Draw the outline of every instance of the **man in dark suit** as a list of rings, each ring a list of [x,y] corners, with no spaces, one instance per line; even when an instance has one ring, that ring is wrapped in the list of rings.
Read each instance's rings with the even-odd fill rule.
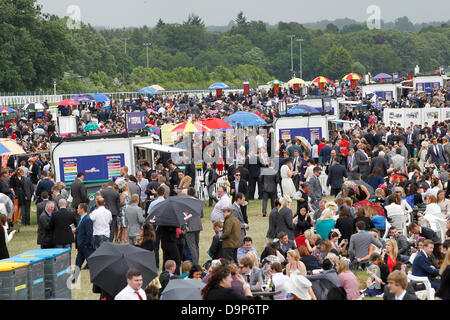
[[[88,209],[88,205],[85,203],[80,203],[77,209],[77,213],[80,217],[78,224],[76,229],[74,229],[76,233],[75,241],[77,250],[78,250],[76,258],[76,265],[81,269],[82,265],[87,258],[95,251],[95,243],[93,233],[93,223],[88,214],[87,213]],[[85,269],[88,269],[88,264],[86,263]]]
[[[247,165],[249,173],[249,196],[248,200],[254,200],[254,197],[256,188],[256,184],[258,183],[261,171],[261,164],[258,156],[254,155],[250,150],[250,154],[247,160]],[[258,187],[258,191],[260,194],[260,191]],[[260,185],[257,186],[260,187]]]
[[[24,183],[23,181],[24,187],[23,185],[24,197],[24,202],[22,214],[22,225],[30,225],[30,216],[31,200],[33,195],[34,189],[33,184],[30,177],[29,176],[23,178]]]
[[[248,188],[247,181],[243,179],[241,179],[241,172],[237,168],[234,173],[234,180],[230,185],[231,193],[230,191],[230,196],[231,194],[233,202],[235,199],[238,192],[242,193],[245,197],[245,199],[248,199]],[[248,224],[247,207],[247,206],[244,202],[244,205],[241,205],[241,210],[243,215],[244,221],[244,222]]]
[[[53,241],[53,235],[52,230],[50,227],[50,220],[55,208],[55,203],[49,200],[46,204],[45,209],[39,217],[38,222],[38,228],[37,235],[38,233],[37,244],[41,244],[41,249],[54,248]]]
[[[188,225],[188,229],[185,236],[186,244],[191,254],[193,265],[198,264],[199,260],[199,233],[203,230],[201,218],[203,218],[204,214],[202,209],[201,216],[194,216],[187,221]],[[197,198],[196,195],[195,189],[192,187],[188,189],[188,195]]]
[[[105,201],[105,207],[111,212],[112,216],[112,220],[109,240],[111,243],[114,239],[115,231],[117,224],[117,218],[119,214],[120,202],[120,195],[118,191],[113,188],[113,182],[109,181],[106,188],[100,192]]]
[[[72,184],[70,189],[71,195],[73,199],[71,205],[72,208],[76,210],[77,209],[79,204],[82,203],[88,204],[89,200],[87,195],[87,191],[85,186],[83,182],[84,178],[84,174],[81,172],[79,172],[75,180]]]
[[[347,160],[347,171],[348,169],[347,175],[349,180],[357,180],[358,178],[358,167],[356,163],[355,156],[355,152],[353,148],[351,148],[348,153]]]
[[[275,206],[275,201],[277,197],[277,186],[279,182],[279,179],[273,163],[271,163],[269,168],[262,168],[261,172],[262,174],[262,194],[263,198],[262,207],[262,213],[264,218],[267,214],[267,204],[269,198],[271,202],[271,211]]]
[[[182,171],[174,164],[174,163],[171,159],[167,161],[169,162],[168,163],[170,175],[169,181],[170,185],[171,193],[170,195],[173,196],[177,195],[174,189],[179,186],[180,181],[178,173]]]
[[[440,238],[435,231],[432,230],[432,229],[420,226],[414,223],[410,223],[408,227],[408,231],[412,233],[420,236],[430,240],[434,243],[436,244],[441,243],[441,239]]]
[[[43,191],[49,192],[48,193],[50,196],[52,193],[52,187],[54,186],[54,182],[53,181],[49,179],[48,174],[46,171],[43,171],[42,174],[42,178],[38,183],[36,187],[35,193],[37,197],[41,197],[40,196]]]
[[[386,161],[384,151],[380,151],[377,156],[372,159],[370,163],[370,173],[372,173],[374,168],[380,168],[382,173],[383,178],[384,177],[387,176],[387,171],[389,167]]]
[[[388,282],[387,286],[389,289],[389,294],[385,294],[383,297],[384,300],[419,300],[415,294],[408,292],[407,287],[408,289],[408,281],[406,273],[402,271],[398,270],[393,270],[388,276]]]
[[[173,260],[167,260],[164,265],[164,271],[160,274],[159,279],[161,286],[160,292],[161,294],[169,282],[171,278],[175,275],[176,266],[176,262]]]
[[[409,127],[405,136],[406,140],[406,144],[405,145],[408,151],[408,159],[413,158],[414,156],[414,151],[416,143],[416,136],[413,131],[412,127]]]
[[[355,154],[355,157],[356,163],[358,167],[358,171],[362,176],[362,180],[366,180],[369,173],[370,167],[370,160],[368,156],[365,152],[364,150],[364,146],[363,142],[358,144],[358,149]]]
[[[432,138],[432,145],[429,146],[427,154],[425,160],[427,161],[431,156],[431,162],[437,166],[439,168],[440,165],[448,161],[446,154],[441,144],[438,144],[436,138]]]
[[[335,196],[341,191],[343,183],[343,178],[348,176],[347,175],[347,171],[344,166],[340,164],[340,157],[336,156],[333,161],[335,161],[329,170],[329,172],[327,182],[327,186],[328,188],[331,184],[331,190],[330,194],[331,196]]]
[[[71,226],[72,223],[76,227],[77,221],[75,214],[67,209],[67,201],[64,199],[60,199],[58,203],[59,210],[55,211],[52,215],[50,221],[49,229],[52,230],[53,236],[53,243],[56,248],[71,248],[74,239]]]
[[[300,156],[299,150],[294,150],[294,157],[292,158],[293,170],[293,171],[298,172],[302,171],[301,170],[302,159]],[[293,183],[296,188],[296,190],[298,190],[300,179],[300,175],[298,174],[299,175],[294,175],[292,178]]]
[[[417,255],[414,260],[412,266],[412,275],[420,277],[428,277],[430,281],[432,287],[437,290],[440,284],[440,280],[434,280],[431,278],[439,276],[439,269],[438,269],[431,265],[429,258],[432,254],[434,249],[434,244],[432,240],[428,239],[424,241],[423,248]]]
[[[374,129],[371,129],[369,134],[368,132],[364,137],[369,144],[370,144],[372,148],[378,143],[378,139],[376,135],[376,133]]]
[[[325,146],[322,147],[320,151],[319,158],[321,158],[321,161],[319,161],[319,164],[325,164],[330,161],[329,160],[332,148],[332,142],[328,142]]]
[[[49,195],[45,190],[41,195],[41,200],[37,205],[36,207],[37,219],[39,222],[39,218],[42,213],[43,211],[44,213],[45,207],[46,205],[49,200]]]
[[[280,245],[280,252],[286,259],[287,252],[292,249],[296,249],[296,245],[294,240],[291,240],[286,232],[280,231],[282,232],[277,233],[277,238],[279,239]]]

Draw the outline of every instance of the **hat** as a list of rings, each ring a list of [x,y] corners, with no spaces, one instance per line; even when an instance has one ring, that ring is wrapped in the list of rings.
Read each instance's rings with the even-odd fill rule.
[[[421,146],[426,148],[427,146],[428,148],[428,144],[429,145],[427,141],[422,141]]]
[[[308,291],[312,284],[306,277],[298,273],[298,271],[293,273],[292,272],[286,287],[287,291],[288,292],[293,294],[297,297],[302,300],[311,300],[311,296],[309,295]]]

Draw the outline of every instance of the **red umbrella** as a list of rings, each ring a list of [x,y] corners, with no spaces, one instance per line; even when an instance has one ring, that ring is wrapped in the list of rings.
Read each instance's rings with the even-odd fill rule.
[[[201,124],[206,127],[210,129],[226,129],[231,128],[233,127],[224,121],[224,120],[216,118],[207,118],[209,119],[204,119],[200,120]]]
[[[57,105],[66,106],[75,106],[79,105],[79,102],[76,101],[71,99],[65,99],[65,100],[58,102]]]

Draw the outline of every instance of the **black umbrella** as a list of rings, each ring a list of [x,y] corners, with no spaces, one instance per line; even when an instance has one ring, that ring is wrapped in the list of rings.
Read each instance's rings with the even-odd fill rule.
[[[202,300],[201,291],[205,285],[202,281],[195,279],[174,279],[170,280],[161,295],[161,300]]]
[[[104,242],[96,251],[89,256],[88,261],[90,273],[90,278],[91,282],[99,287],[111,296],[117,295],[121,290],[127,286],[126,274],[130,268],[136,269],[142,272],[143,278],[143,287],[145,287],[158,275],[154,253],[144,249],[130,245],[115,244],[108,242]]]
[[[158,204],[152,208],[152,214],[148,217],[146,222],[155,222],[159,226],[165,226],[180,227],[185,224],[188,220],[194,216],[200,216],[204,205],[204,202],[194,197],[182,195],[177,196],[172,196]]]

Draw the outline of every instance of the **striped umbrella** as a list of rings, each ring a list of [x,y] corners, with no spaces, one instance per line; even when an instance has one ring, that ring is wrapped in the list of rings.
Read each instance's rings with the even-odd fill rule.
[[[192,133],[195,133],[208,131],[212,130],[210,129],[198,122],[194,122],[190,121],[192,122],[184,122],[175,126],[171,131],[172,132]]]
[[[4,107],[4,106],[0,108],[0,113],[7,114],[5,113],[17,112],[16,110],[6,107]]]
[[[11,140],[7,139],[0,139],[0,155],[15,155],[26,154],[26,153],[22,148],[21,146]]]
[[[317,83],[332,83],[331,80],[325,77],[321,76],[319,76],[312,80],[312,82]]]
[[[283,82],[279,80],[275,79],[275,80],[270,81],[266,84],[275,85],[280,85],[284,83],[285,82]]]
[[[299,85],[303,85],[307,83],[302,79],[298,78],[294,78],[288,81],[288,85],[292,86],[293,85],[297,84]]]
[[[346,75],[343,78],[343,80],[361,80],[362,78],[361,76],[355,73],[350,73]]]

